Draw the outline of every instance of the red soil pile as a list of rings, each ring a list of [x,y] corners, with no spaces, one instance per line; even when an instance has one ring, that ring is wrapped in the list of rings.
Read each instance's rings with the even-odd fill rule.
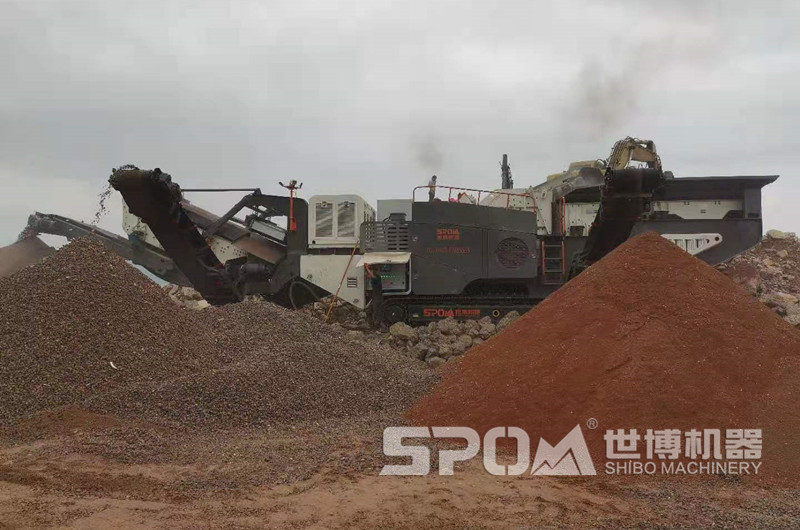
[[[495,426],[517,426],[527,431],[535,447],[539,435],[554,444],[577,425],[581,425],[599,473],[605,460],[604,429],[712,429],[763,429],[764,474],[795,476],[800,472],[800,414],[796,401],[800,395],[800,333],[720,273],[652,232],[629,240],[492,339],[470,351],[454,369],[447,371],[441,383],[410,410],[409,417],[418,425],[470,426],[482,434]],[[599,421],[599,428],[590,431],[585,425],[591,417]]]

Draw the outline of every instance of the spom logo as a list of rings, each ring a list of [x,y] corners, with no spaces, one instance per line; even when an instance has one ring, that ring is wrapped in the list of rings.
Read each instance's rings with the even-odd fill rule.
[[[496,427],[486,432],[483,441],[483,466],[492,475],[520,475],[527,472],[532,475],[547,476],[569,476],[596,475],[596,471],[579,425],[576,425],[555,447],[541,437],[531,467],[530,460],[530,439],[526,432],[516,427]],[[466,448],[453,450],[438,450],[439,475],[453,475],[455,462],[468,461],[477,455],[481,447],[481,438],[475,430],[465,427],[387,427],[383,434],[383,445],[384,455],[392,457],[411,457],[411,463],[402,465],[385,465],[379,475],[397,476],[426,475],[430,472],[430,449],[423,445],[404,445],[403,440],[409,438],[423,439],[430,438],[462,439],[466,441]],[[497,464],[496,453],[497,440],[502,438],[515,438],[517,447],[516,463],[508,466]]]
[[[561,476],[596,475],[594,466],[579,425],[578,425],[554,447],[540,437],[532,468],[532,475],[557,475]]]

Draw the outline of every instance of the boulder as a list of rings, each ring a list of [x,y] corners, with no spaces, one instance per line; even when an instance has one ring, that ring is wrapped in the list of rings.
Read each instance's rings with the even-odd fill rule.
[[[434,357],[431,357],[426,361],[429,367],[434,368],[436,368],[440,366],[446,362],[443,358],[436,356],[432,356]]]
[[[461,343],[456,342],[451,345],[450,344],[451,352],[451,356],[457,356],[461,355],[466,352],[466,350]]]
[[[444,335],[437,329],[430,333],[429,338],[430,342],[435,344],[440,343],[444,340]]]
[[[777,256],[781,258],[787,258],[789,254],[787,250],[783,249],[785,250],[780,250],[777,252]]]
[[[427,352],[423,352],[422,348],[418,347],[418,345],[409,345],[406,351],[407,355],[412,358],[419,360],[425,360]]]
[[[458,322],[451,318],[447,318],[438,322],[437,328],[442,334],[447,335],[457,335],[460,331]]]
[[[761,302],[768,306],[768,307],[780,309],[786,311],[787,307],[796,305],[798,302],[798,297],[786,293],[778,292],[763,295],[759,298]]]
[[[791,236],[787,233],[779,230],[773,229],[767,231],[767,237],[774,239],[787,239]]]
[[[186,300],[201,300],[202,296],[199,292],[194,289],[190,287],[181,287],[181,296]]]
[[[414,342],[418,339],[418,335],[415,329],[403,322],[398,322],[389,327],[389,334],[394,338],[405,341],[410,341]]]
[[[784,305],[792,305],[797,304],[800,300],[795,296],[791,294],[783,292],[777,292],[772,295],[783,301]]]
[[[453,348],[448,344],[444,344],[439,346],[438,351],[438,356],[444,359],[448,358],[449,357],[453,354]]]
[[[464,334],[460,336],[459,336],[457,340],[457,344],[459,344],[463,346],[465,350],[470,348],[471,347],[473,343],[473,339],[470,335]]]
[[[496,333],[497,329],[494,323],[489,322],[489,323],[481,325],[479,334],[479,338],[486,340]]]
[[[520,317],[520,313],[516,311],[511,311],[505,315],[501,318],[497,325],[497,330],[499,331],[503,329],[512,323]]]
[[[184,301],[184,305],[188,308],[194,310],[202,310],[210,307],[210,303],[205,300],[201,298],[202,299],[196,300],[188,300],[188,299]]]
[[[800,303],[794,303],[792,304],[787,304],[784,308],[785,311],[787,315],[800,315]]]

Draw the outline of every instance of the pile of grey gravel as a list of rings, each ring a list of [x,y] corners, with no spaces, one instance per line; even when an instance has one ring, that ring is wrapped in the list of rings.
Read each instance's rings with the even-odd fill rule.
[[[42,262],[0,280],[0,385],[5,399],[0,400],[0,422],[8,426],[39,412],[70,405],[132,421],[143,421],[183,428],[225,428],[354,417],[369,413],[399,413],[434,383],[435,374],[386,346],[365,342],[305,315],[263,302],[246,302],[198,312],[176,306],[158,286],[98,242],[77,239]]]

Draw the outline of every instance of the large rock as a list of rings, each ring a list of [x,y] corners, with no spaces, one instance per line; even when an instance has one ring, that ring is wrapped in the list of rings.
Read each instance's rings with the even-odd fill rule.
[[[796,305],[798,302],[798,298],[790,294],[779,292],[767,294],[760,296],[760,301],[769,307],[787,310],[787,307]]]
[[[446,362],[443,358],[436,356],[432,356],[434,357],[430,357],[427,361],[428,366],[432,368],[436,368],[440,366]]]
[[[458,335],[460,331],[460,326],[455,320],[451,318],[447,318],[438,322],[437,329],[440,332],[445,335]]]
[[[443,344],[439,346],[438,351],[438,356],[444,359],[445,359],[449,357],[453,354],[453,349],[451,345],[447,344]]]
[[[427,355],[427,350],[423,350],[419,345],[409,345],[406,351],[408,356],[415,359],[420,360],[424,360]]]
[[[428,338],[431,342],[431,343],[436,344],[441,343],[444,339],[444,335],[437,329],[435,329],[435,330],[431,332]]]
[[[389,330],[390,335],[394,338],[405,341],[410,341],[414,342],[418,339],[418,335],[414,328],[403,322],[397,322],[390,327]]]
[[[793,304],[788,304],[784,306],[784,309],[787,315],[789,316],[796,315],[800,315],[800,303],[795,303]],[[787,318],[788,321],[788,316]]]
[[[479,333],[479,338],[486,340],[496,333],[497,330],[496,325],[491,322],[481,324],[481,327]]]
[[[184,303],[185,307],[194,310],[202,310],[210,307],[210,303],[205,300],[201,298],[200,300],[185,300]]]
[[[457,344],[461,345],[464,349],[464,350],[468,349],[472,346],[473,342],[473,338],[470,335],[464,334],[460,336],[459,336],[456,342]]]
[[[790,234],[785,232],[779,231],[781,230],[771,229],[773,230],[768,230],[766,234],[769,238],[776,239],[788,239],[790,236]]]
[[[427,340],[421,340],[414,346],[420,354],[422,359],[424,359],[430,351],[435,350],[431,343]]]
[[[469,334],[475,333],[479,332],[480,326],[479,322],[476,320],[470,320],[463,323],[463,329],[464,333]]]
[[[182,297],[186,300],[203,300],[202,295],[196,290],[190,287],[182,287],[181,292]]]
[[[512,323],[520,317],[520,313],[516,311],[512,311],[504,315],[500,320],[497,325],[497,330],[500,331]]]
[[[800,326],[800,312],[793,314],[787,314],[784,318],[785,321],[791,325],[796,326],[796,327]]]

